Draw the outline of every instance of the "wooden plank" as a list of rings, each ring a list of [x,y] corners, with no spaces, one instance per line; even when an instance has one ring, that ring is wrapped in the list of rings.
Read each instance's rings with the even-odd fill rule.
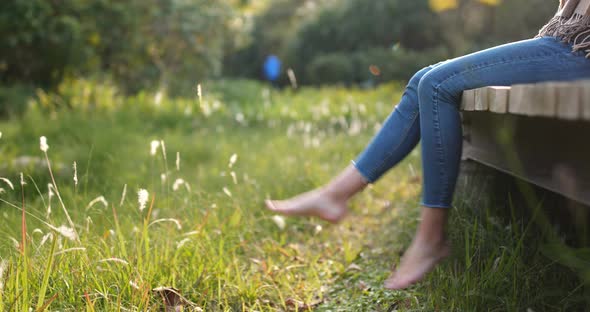
[[[465,90],[463,93],[461,105],[461,109],[467,111],[473,111],[475,106],[475,90],[471,89],[473,90]]]
[[[489,105],[489,110],[496,113],[506,113],[507,111],[509,98],[509,94],[511,87],[494,86],[488,88]]]
[[[562,119],[568,119],[573,120],[581,118],[581,110],[580,106],[581,98],[581,92],[578,84],[568,82],[562,82],[560,83],[554,83],[557,87],[557,99],[558,103],[557,108],[557,116]]]
[[[555,84],[556,83],[549,82],[545,83],[533,84],[533,92],[532,96],[529,101],[530,103],[530,110],[529,115],[536,116],[540,116],[553,117],[556,115],[557,99],[557,88]]]
[[[481,88],[475,89],[475,91],[474,110],[479,111],[487,111],[489,107],[489,96],[488,98],[489,91],[488,93],[489,88],[485,87],[484,88]]]
[[[581,101],[582,117],[586,120],[590,120],[590,81],[586,80],[588,81],[583,81],[579,82],[581,89]]]
[[[529,108],[529,101],[533,93],[533,87],[530,85],[526,85],[520,84],[522,85],[513,85],[511,89],[510,94],[508,108],[508,112],[514,114],[522,114],[526,115]]]
[[[509,112],[515,114],[531,116],[539,116],[554,117],[556,113],[557,87],[555,83],[541,83],[537,84],[531,84],[517,85],[513,86],[510,92],[509,103]]]

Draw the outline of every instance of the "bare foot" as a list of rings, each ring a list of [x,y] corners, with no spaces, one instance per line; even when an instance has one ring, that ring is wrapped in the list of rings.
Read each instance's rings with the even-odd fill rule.
[[[324,220],[332,223],[336,223],[343,219],[348,214],[347,200],[333,195],[322,189],[317,189],[286,200],[266,200],[265,203],[268,209],[281,214],[291,216],[311,216],[318,217]]]
[[[406,288],[416,283],[424,278],[424,276],[434,268],[436,264],[449,255],[450,251],[450,247],[447,241],[443,241],[438,243],[432,243],[427,241],[423,241],[415,239],[405,253],[398,268],[391,274],[384,284],[385,288],[394,290]]]

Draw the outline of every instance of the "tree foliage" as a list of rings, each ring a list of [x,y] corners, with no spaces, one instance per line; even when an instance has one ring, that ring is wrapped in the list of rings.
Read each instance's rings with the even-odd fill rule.
[[[220,75],[225,42],[229,37],[228,23],[233,13],[229,0],[130,0],[126,1],[112,0],[7,0],[0,2],[0,57],[0,68],[3,82],[28,82],[45,86],[55,85],[66,75],[76,73],[107,72],[129,89],[133,91],[156,83],[167,87],[171,82],[171,77],[178,76],[190,81]]]
[[[20,83],[52,88],[66,77],[79,74],[110,76],[124,90],[134,92],[147,87],[159,87],[174,93],[192,88],[198,81],[224,75],[261,79],[260,71],[265,58],[268,54],[276,54],[283,60],[284,68],[292,68],[301,84],[342,83],[346,84],[409,78],[413,71],[423,65],[501,43],[531,37],[556,9],[556,3],[539,0],[372,0],[105,0],[3,0],[0,6],[0,84]],[[368,71],[371,65],[379,70]]]

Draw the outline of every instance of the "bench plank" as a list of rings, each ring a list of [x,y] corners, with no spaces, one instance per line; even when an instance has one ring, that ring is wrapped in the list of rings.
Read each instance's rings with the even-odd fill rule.
[[[467,111],[473,111],[475,107],[475,90],[473,89],[471,90],[465,90],[463,93],[461,104],[461,109]]]
[[[496,113],[506,113],[507,111],[509,99],[509,93],[512,87],[494,86],[488,88],[489,110]]]
[[[557,110],[557,117],[564,119],[570,119],[572,120],[579,119],[581,115],[580,102],[581,104],[581,94],[579,86],[575,84],[564,82],[559,83],[554,83],[557,87],[557,99],[558,103]]]
[[[579,83],[581,88],[581,101],[582,115],[585,120],[590,120],[590,81],[583,81]]]
[[[509,112],[515,114],[533,116],[537,116],[554,117],[556,114],[557,90],[559,86],[554,83],[540,83],[538,84],[532,84],[516,85],[512,87],[510,95],[509,106]]]
[[[474,110],[477,111],[487,111],[489,107],[489,88],[487,87],[483,87],[485,88],[481,88],[475,89],[475,97]]]

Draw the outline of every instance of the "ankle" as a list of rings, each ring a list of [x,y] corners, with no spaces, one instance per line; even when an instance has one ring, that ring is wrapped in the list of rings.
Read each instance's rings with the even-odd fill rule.
[[[439,232],[435,233],[431,232],[426,233],[422,233],[418,232],[415,237],[414,241],[419,244],[421,245],[425,245],[433,247],[440,247],[444,246],[448,244],[448,240],[446,235],[443,230],[443,232]]]
[[[348,200],[355,194],[349,194],[337,188],[330,185],[327,185],[320,190],[322,197],[328,198],[335,201],[344,202],[348,202]]]

